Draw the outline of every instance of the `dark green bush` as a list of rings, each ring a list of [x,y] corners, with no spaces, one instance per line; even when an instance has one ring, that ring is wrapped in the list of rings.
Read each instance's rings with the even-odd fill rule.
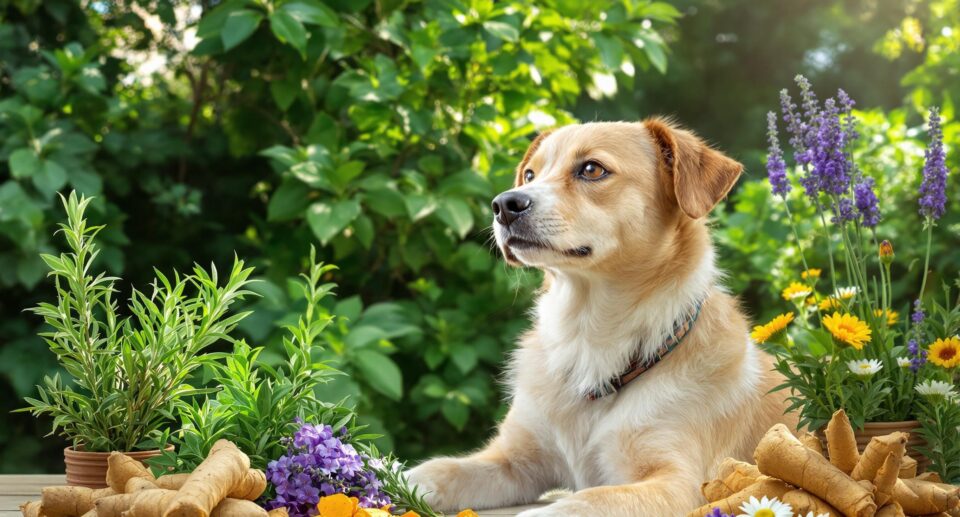
[[[89,217],[108,228],[101,235],[103,265],[135,285],[152,276],[152,268],[187,267],[194,262],[228,262],[234,250],[258,268],[256,315],[240,324],[249,341],[266,347],[260,358],[270,364],[283,360],[281,327],[299,312],[292,280],[305,269],[310,244],[321,245],[320,259],[341,269],[326,274],[339,285],[339,302],[328,308],[341,317],[324,333],[328,358],[348,374],[323,387],[319,395],[331,401],[350,396],[364,422],[407,458],[479,443],[503,408],[496,377],[505,352],[522,329],[536,274],[503,268],[488,245],[489,199],[512,184],[514,165],[537,129],[574,120],[567,111],[587,89],[609,93],[611,82],[630,84],[635,73],[666,70],[666,49],[659,31],[680,15],[672,6],[658,2],[524,2],[251,0],[218,2],[29,0],[0,0],[0,164],[0,273],[3,344],[0,371],[14,387],[10,410],[54,364],[35,337],[40,322],[18,312],[51,292],[38,253],[55,251],[50,239],[57,190],[72,188],[97,198]],[[36,439],[15,437],[41,434],[31,421],[14,419],[0,434],[0,448],[37,455]],[[14,453],[0,468],[24,469]]]

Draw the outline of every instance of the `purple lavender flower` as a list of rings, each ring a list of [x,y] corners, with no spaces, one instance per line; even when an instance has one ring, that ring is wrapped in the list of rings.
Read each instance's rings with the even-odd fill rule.
[[[803,120],[796,112],[797,106],[793,101],[787,89],[782,89],[780,93],[781,110],[787,133],[790,134],[789,144],[793,147],[795,153],[795,157],[805,153],[804,138],[804,124]]]
[[[912,322],[916,325],[922,324],[925,318],[925,314],[920,300],[916,299],[914,303],[914,311],[911,316]]]
[[[812,170],[808,176],[808,181],[805,186],[809,195],[816,191],[838,196],[845,194],[849,190],[851,165],[845,153],[845,136],[841,126],[839,113],[835,99],[826,99],[823,109],[818,116],[816,139],[814,144],[810,149]]]
[[[911,358],[910,370],[914,373],[917,373],[920,369],[927,361],[927,351],[920,349],[918,341],[915,339],[910,339],[907,344],[907,351]]]
[[[722,512],[719,507],[714,507],[710,512],[704,515],[704,517],[733,517],[732,515],[723,513]]]
[[[871,228],[875,227],[880,220],[880,212],[878,206],[878,200],[873,190],[874,184],[874,179],[870,177],[863,177],[861,181],[854,186],[854,202],[861,219],[861,223],[864,227]]]
[[[948,172],[945,161],[945,154],[943,146],[943,137],[938,108],[931,108],[928,121],[928,131],[930,142],[925,154],[925,161],[923,171],[923,179],[919,191],[920,214],[929,219],[936,220],[944,215],[946,202],[945,192]]]
[[[817,139],[819,116],[821,111],[819,103],[808,79],[801,75],[796,75],[795,80],[801,90],[801,103],[803,110],[803,142],[804,146],[808,151],[814,147]],[[798,157],[798,162],[804,163],[808,163],[812,157],[808,155],[803,162]]]
[[[345,442],[349,437],[343,430],[337,435],[329,425],[302,424],[293,437],[282,440],[287,446],[287,454],[268,464],[266,475],[276,492],[275,498],[267,502],[267,509],[286,507],[291,517],[307,517],[317,515],[316,505],[321,497],[341,493],[358,498],[362,507],[380,507],[390,503],[389,497],[381,491],[381,483],[372,469],[380,462],[359,454],[353,446]]]
[[[840,198],[834,206],[834,214],[832,221],[836,224],[842,224],[856,219],[856,212],[853,201],[848,198]]]
[[[783,154],[780,147],[776,122],[776,115],[772,112],[768,112],[767,116],[768,126],[768,137],[769,145],[767,163],[768,178],[774,194],[785,198],[790,189],[790,185],[786,173],[786,165],[783,158]]]

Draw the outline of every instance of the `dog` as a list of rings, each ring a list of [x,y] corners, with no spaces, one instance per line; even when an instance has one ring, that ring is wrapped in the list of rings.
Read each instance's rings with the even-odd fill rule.
[[[639,122],[601,122],[566,126],[538,135],[518,166],[514,188],[497,196],[493,202],[495,239],[508,264],[543,269],[545,280],[532,313],[535,322],[510,359],[507,378],[511,407],[490,443],[473,455],[433,458],[408,471],[408,479],[426,494],[426,501],[441,511],[501,507],[534,502],[545,492],[560,487],[575,492],[553,503],[521,513],[522,517],[571,516],[681,516],[706,502],[698,489],[725,456],[748,460],[763,433],[779,421],[796,428],[796,419],[785,415],[785,394],[769,392],[783,380],[772,368],[772,358],[750,341],[748,322],[735,299],[721,287],[706,217],[734,186],[744,167],[670,120],[655,118]]]

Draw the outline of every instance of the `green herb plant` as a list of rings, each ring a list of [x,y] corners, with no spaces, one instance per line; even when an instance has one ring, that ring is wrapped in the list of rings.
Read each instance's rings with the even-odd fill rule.
[[[209,271],[195,265],[191,274],[167,276],[156,270],[156,279],[148,291],[133,290],[123,317],[116,299],[118,278],[92,272],[99,252],[95,239],[102,226],[88,226],[84,213],[92,198],[78,197],[75,192],[62,201],[69,221],[60,225],[70,251],[59,255],[41,255],[56,283],[57,302],[40,304],[31,311],[41,316],[50,329],[41,334],[65,372],[45,377],[37,398],[27,398],[28,407],[21,409],[36,416],[47,415],[54,419],[51,434],[58,433],[87,451],[136,450],[170,423],[173,412],[189,398],[205,391],[189,384],[191,374],[202,364],[204,350],[227,337],[246,313],[229,314],[230,305],[251,293],[245,290],[252,268],[245,268],[243,262],[236,259],[223,286],[213,265]]]
[[[323,277],[337,267],[317,262],[315,250],[311,249],[309,272],[303,275],[299,287],[306,304],[296,323],[286,326],[287,334],[282,341],[287,359],[275,368],[258,359],[263,347],[251,347],[244,341],[237,341],[232,352],[208,354],[205,358],[207,384],[220,387],[215,394],[208,395],[202,402],[179,407],[181,430],[158,440],[158,446],[169,440],[177,446],[177,452],[169,452],[150,461],[155,468],[192,471],[207,455],[214,442],[222,437],[231,440],[249,455],[254,468],[265,469],[268,462],[281,456],[287,450],[281,439],[294,433],[299,426],[298,421],[330,424],[336,429],[346,427],[353,434],[354,414],[340,403],[324,402],[317,397],[317,388],[339,372],[318,358],[321,348],[322,333],[335,317],[320,304],[336,285],[322,282]],[[355,439],[367,439],[373,436],[361,435]]]

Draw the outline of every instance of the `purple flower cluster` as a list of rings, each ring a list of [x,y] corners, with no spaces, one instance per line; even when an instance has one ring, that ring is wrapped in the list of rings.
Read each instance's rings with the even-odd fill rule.
[[[929,113],[928,126],[928,131],[930,142],[925,154],[925,161],[923,171],[923,178],[919,192],[920,215],[937,221],[945,213],[946,198],[945,194],[948,171],[945,161],[945,152],[943,146],[943,134],[941,129],[939,112],[938,108],[932,108]]]
[[[790,189],[790,184],[786,172],[786,166],[779,143],[776,120],[776,114],[772,112],[768,112],[767,116],[768,126],[768,140],[769,144],[767,162],[768,178],[774,194],[785,198]]]
[[[338,437],[330,426],[322,425],[303,424],[291,439],[286,437],[287,454],[268,464],[266,476],[275,489],[275,498],[267,502],[267,509],[286,507],[291,517],[306,517],[318,515],[316,506],[320,497],[341,493],[358,498],[362,507],[380,507],[390,503],[389,497],[381,491],[381,484],[372,468],[377,461],[359,454],[351,444],[345,442],[345,428]]]
[[[714,507],[710,512],[704,515],[704,517],[734,517],[733,515],[727,514],[722,512],[719,507]]]
[[[873,228],[880,222],[879,202],[874,190],[874,180],[862,176],[851,159],[850,147],[859,137],[854,116],[852,112],[855,102],[845,91],[839,90],[836,97],[824,100],[822,105],[813,91],[810,83],[804,76],[797,76],[796,81],[800,89],[801,101],[800,112],[786,89],[781,91],[780,100],[782,114],[796,161],[805,171],[799,180],[806,194],[818,207],[822,193],[830,198],[834,221],[839,224],[858,220],[864,227]],[[767,163],[768,175],[774,193],[783,196],[789,191],[782,154],[777,137],[775,120],[772,114],[768,114],[768,132],[769,150]]]
[[[880,220],[879,202],[873,190],[874,184],[874,179],[870,177],[864,177],[854,187],[854,200],[857,210],[861,217],[861,222],[864,227],[871,228],[875,227]]]
[[[925,314],[920,299],[916,299],[914,302],[914,310],[911,316],[912,322],[916,325],[922,324],[925,319]]]
[[[907,347],[911,360],[910,368],[912,372],[917,373],[927,360],[927,351],[920,348],[917,339],[910,339],[908,342]]]

